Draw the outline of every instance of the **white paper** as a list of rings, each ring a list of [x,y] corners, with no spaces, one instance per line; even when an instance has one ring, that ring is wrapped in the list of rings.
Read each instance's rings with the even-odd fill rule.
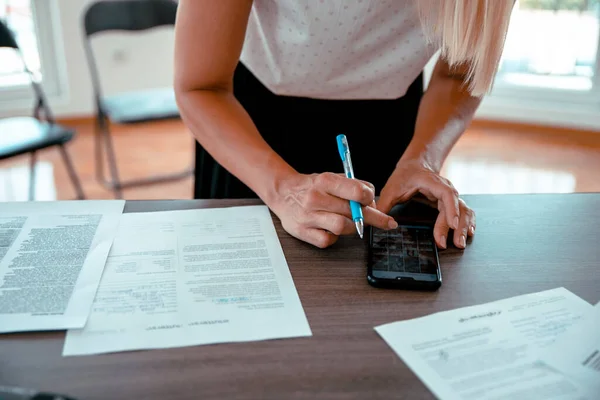
[[[589,313],[586,317],[571,329],[567,334],[563,335],[558,339],[542,354],[541,359],[548,364],[565,374],[576,380],[589,389],[590,393],[596,394],[596,398],[600,398],[600,302]]]
[[[231,208],[124,214],[88,321],[83,330],[68,330],[63,352],[65,356],[148,349],[305,336],[312,336],[268,209],[265,205]]]
[[[13,332],[80,328],[85,325],[125,203],[121,200],[108,201],[7,202],[0,205],[0,333]]]
[[[383,325],[375,328],[382,337],[435,395],[441,399],[505,400],[590,399],[580,385],[539,361],[537,354],[580,320],[593,306],[563,288],[552,290],[511,298],[486,304],[438,313],[425,317]]]

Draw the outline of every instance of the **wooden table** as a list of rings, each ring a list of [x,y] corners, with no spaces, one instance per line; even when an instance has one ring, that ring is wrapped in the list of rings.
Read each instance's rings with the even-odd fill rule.
[[[563,286],[592,303],[600,302],[600,194],[569,194],[565,195],[536,195],[464,196],[477,213],[477,234],[464,252],[453,248],[441,252],[443,286],[437,293],[427,293],[374,289],[366,283],[366,244],[355,238],[345,238],[332,248],[320,250],[295,240],[284,232],[276,219],[276,225],[296,286],[313,333],[313,337],[248,343],[227,344],[67,358],[60,357],[65,332],[0,335],[0,384],[30,387],[55,391],[86,399],[281,399],[309,398],[360,399],[394,398],[431,399],[432,395],[374,331],[375,325],[422,316],[435,312]],[[249,202],[191,201],[127,202],[126,212],[185,209],[245,204]],[[409,206],[404,213],[429,217],[415,206]]]

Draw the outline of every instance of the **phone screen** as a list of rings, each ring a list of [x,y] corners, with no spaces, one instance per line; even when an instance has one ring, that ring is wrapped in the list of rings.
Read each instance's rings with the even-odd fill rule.
[[[438,263],[432,227],[423,226],[400,226],[396,229],[388,231],[372,228],[371,273],[375,278],[386,279],[396,279],[400,277],[414,278],[419,280],[434,281],[438,279]]]

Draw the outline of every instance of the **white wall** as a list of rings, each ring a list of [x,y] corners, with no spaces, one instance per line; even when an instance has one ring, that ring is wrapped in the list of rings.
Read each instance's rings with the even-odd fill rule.
[[[93,44],[105,94],[155,87],[171,86],[173,73],[173,27],[162,27],[141,33],[109,33],[93,38]],[[49,95],[52,108],[57,117],[88,116],[93,113],[93,95],[89,71],[83,47],[81,18],[88,0],[55,0],[58,8],[55,21],[58,26],[58,61],[62,63],[62,92],[58,97]],[[28,113],[31,108],[31,100],[14,102],[10,105],[3,105],[0,114],[17,114]]]

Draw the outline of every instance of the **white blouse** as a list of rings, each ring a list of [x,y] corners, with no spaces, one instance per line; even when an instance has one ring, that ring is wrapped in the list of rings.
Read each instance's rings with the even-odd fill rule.
[[[275,94],[328,99],[385,99],[401,97],[419,74],[437,50],[426,42],[418,17],[416,7],[417,0],[254,0],[240,61],[268,88]]]

